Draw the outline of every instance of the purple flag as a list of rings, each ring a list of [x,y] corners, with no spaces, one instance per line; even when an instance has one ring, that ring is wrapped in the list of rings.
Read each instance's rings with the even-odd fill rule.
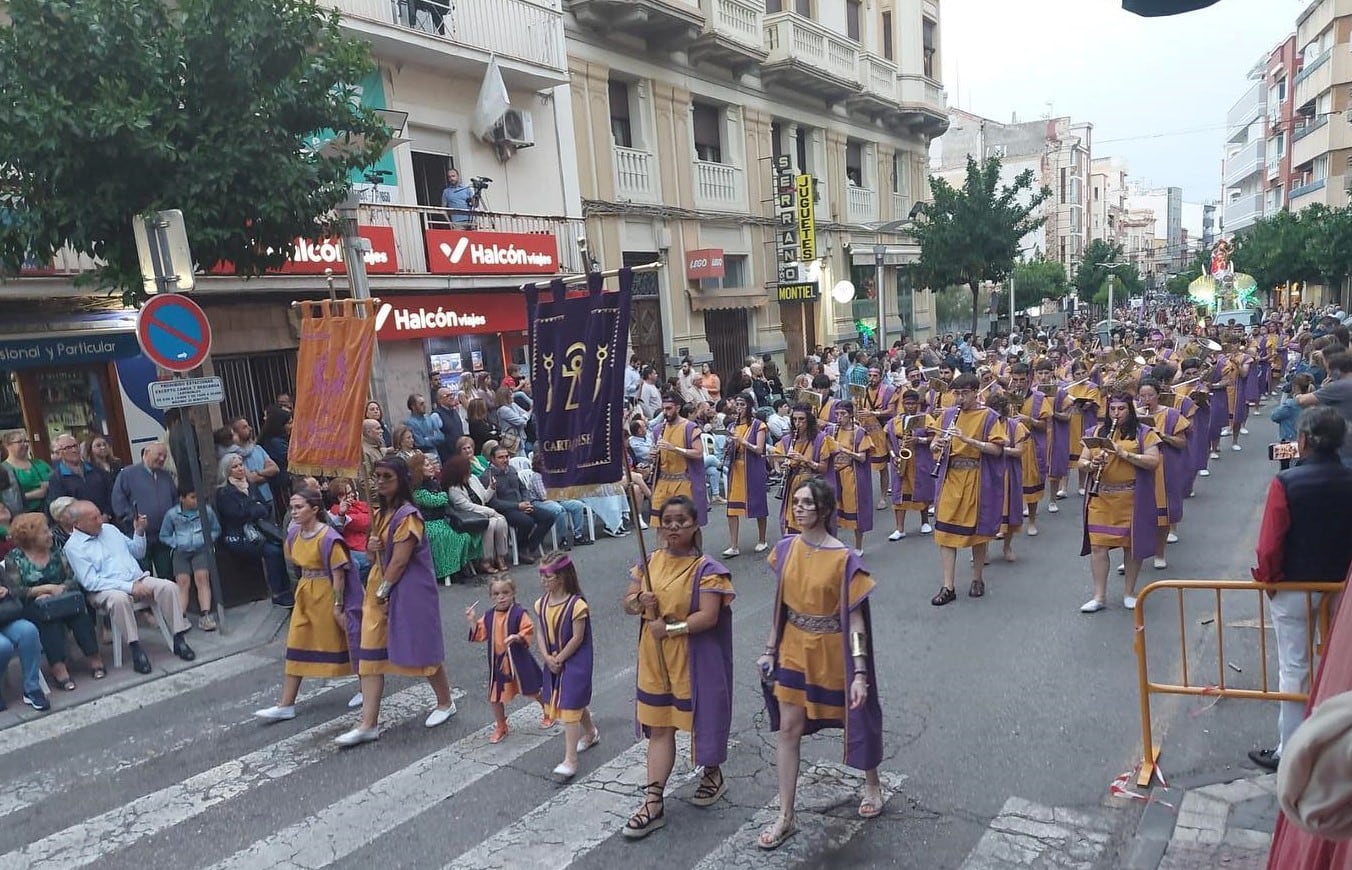
[[[570,294],[562,279],[551,283],[548,302],[532,284],[525,287],[530,318],[531,378],[538,433],[537,449],[543,453],[543,481],[548,488],[585,487],[621,481],[627,467],[623,424],[624,402],[624,377],[630,326],[633,272],[627,267],[619,272],[619,292],[603,292],[603,278],[598,274],[590,275],[586,291]]]

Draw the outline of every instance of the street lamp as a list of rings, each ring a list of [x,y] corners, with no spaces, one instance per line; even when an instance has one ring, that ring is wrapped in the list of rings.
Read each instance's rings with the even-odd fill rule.
[[[875,271],[875,290],[877,298],[878,324],[877,336],[879,353],[886,351],[885,291],[883,285],[883,269],[889,246],[879,241],[873,247]],[[881,238],[882,233],[900,233],[915,222],[925,209],[925,202],[917,202],[912,205],[907,217],[903,219],[869,224],[864,224]],[[914,313],[915,297],[912,288],[910,325],[913,330],[915,320]]]
[[[1109,270],[1108,279],[1108,299],[1107,328],[1108,342],[1104,343],[1110,345],[1113,325],[1114,299],[1114,284],[1115,274],[1112,270],[1130,265],[1123,263],[1102,263],[1100,265]]]

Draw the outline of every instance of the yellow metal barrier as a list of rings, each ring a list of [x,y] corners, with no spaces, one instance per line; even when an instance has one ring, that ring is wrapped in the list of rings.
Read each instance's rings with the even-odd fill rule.
[[[1138,593],[1134,613],[1135,625],[1134,650],[1137,658],[1141,714],[1143,756],[1137,780],[1138,786],[1150,786],[1161,748],[1153,743],[1150,700],[1151,694],[1197,695],[1279,701],[1308,701],[1308,694],[1269,690],[1267,655],[1267,592],[1305,592],[1307,622],[1313,625],[1315,618],[1314,596],[1322,595],[1318,610],[1319,644],[1315,644],[1313,631],[1308,634],[1310,681],[1313,685],[1316,651],[1321,651],[1326,638],[1335,597],[1344,589],[1346,581],[1324,582],[1287,582],[1268,584],[1242,580],[1161,580],[1150,583]],[[1259,641],[1261,689],[1230,688],[1226,684],[1225,627],[1221,593],[1233,591],[1256,594],[1259,600]],[[1176,590],[1181,661],[1182,685],[1150,682],[1146,655],[1145,606],[1151,594],[1166,589]],[[1217,682],[1213,685],[1194,685],[1190,684],[1187,644],[1187,629],[1183,601],[1185,591],[1213,591],[1215,596],[1214,620],[1217,630]]]

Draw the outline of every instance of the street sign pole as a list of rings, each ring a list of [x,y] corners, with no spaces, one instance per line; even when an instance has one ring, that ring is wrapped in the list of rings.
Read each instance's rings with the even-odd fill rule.
[[[163,212],[154,218],[134,217],[143,282],[169,293],[176,293],[194,288],[192,261],[180,212]],[[219,629],[223,635],[228,633],[220,576],[208,515],[214,500],[205,490],[205,477],[195,428],[191,419],[192,408],[207,409],[207,405],[193,405],[182,408],[179,425],[184,428],[190,459],[188,471],[192,487],[198,498],[198,519],[207,555],[211,590]],[[209,351],[210,333],[208,328],[204,334],[201,352],[204,357]],[[142,244],[152,233],[156,238],[155,244]],[[174,380],[185,378],[185,372],[175,371]]]

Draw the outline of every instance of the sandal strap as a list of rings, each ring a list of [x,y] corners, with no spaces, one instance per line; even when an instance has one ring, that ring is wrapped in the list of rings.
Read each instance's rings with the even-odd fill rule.
[[[664,785],[659,782],[653,782],[645,786],[645,803],[626,821],[626,827],[633,830],[641,830],[647,828],[653,821],[664,816]],[[650,809],[650,802],[654,796],[657,801],[657,812],[653,813]]]
[[[724,784],[724,779],[720,768],[706,768],[704,772],[699,785],[695,793],[695,797],[703,799],[717,794]]]

